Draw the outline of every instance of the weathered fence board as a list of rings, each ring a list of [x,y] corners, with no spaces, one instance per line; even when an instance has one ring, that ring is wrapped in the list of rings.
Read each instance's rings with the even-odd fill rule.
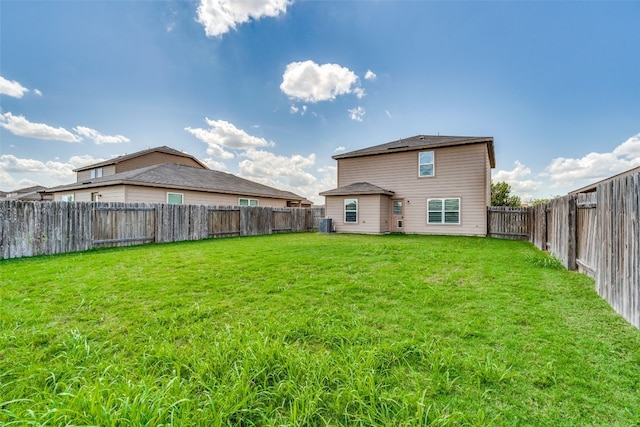
[[[548,251],[560,260],[565,267],[593,277],[596,282],[596,291],[620,314],[633,325],[640,328],[640,174],[636,173],[599,184],[594,193],[571,195],[554,199],[550,202],[529,208],[530,219],[529,240],[540,249]],[[490,236],[514,238],[508,233],[523,225],[522,219],[494,208],[488,208],[488,232]]]
[[[240,207],[212,207],[208,209],[208,236],[217,238],[221,237],[240,236],[241,232],[240,227]]]
[[[595,279],[597,268],[597,255],[599,251],[599,245],[596,232],[598,223],[597,218],[598,218],[596,193],[588,193],[584,194],[578,194],[577,204],[576,245],[576,262],[578,271]]]
[[[600,249],[596,275],[596,287],[599,295],[608,301],[615,310],[631,323],[640,328],[640,177],[640,173],[597,185],[597,208],[598,212],[597,233],[598,245]]]
[[[308,231],[317,228],[317,219],[324,215],[323,208],[220,207],[199,205],[184,205],[125,203],[88,203],[0,201],[0,254],[3,259],[81,251],[99,247],[126,246],[154,242],[170,242],[232,236],[267,234],[278,232]]]
[[[530,213],[527,208],[511,207],[492,207],[488,208],[488,236],[493,237],[523,240],[529,240],[530,236]]]
[[[108,203],[99,203],[94,206],[92,244],[96,247],[122,246],[153,242],[155,238],[155,207],[142,204]]]

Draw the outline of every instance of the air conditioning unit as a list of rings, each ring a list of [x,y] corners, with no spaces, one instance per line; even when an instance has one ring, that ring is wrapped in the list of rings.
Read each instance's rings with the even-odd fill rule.
[[[320,218],[319,223],[319,233],[331,233],[333,230],[332,222],[332,218]]]

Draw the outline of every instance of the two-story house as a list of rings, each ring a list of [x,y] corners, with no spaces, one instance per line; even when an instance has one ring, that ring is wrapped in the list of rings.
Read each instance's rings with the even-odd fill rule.
[[[426,234],[479,235],[485,236],[487,232],[487,211],[491,198],[491,169],[495,167],[493,137],[430,136],[420,135],[333,156],[337,163],[337,188],[320,193],[326,199],[326,212],[337,232],[380,234],[394,232]]]
[[[278,189],[251,181],[228,173],[209,169],[205,164],[193,156],[168,147],[163,146],[121,156],[102,162],[76,169],[76,183],[50,188],[47,193],[52,194],[55,201],[168,203],[237,206],[302,207],[311,205],[304,198],[291,192]]]

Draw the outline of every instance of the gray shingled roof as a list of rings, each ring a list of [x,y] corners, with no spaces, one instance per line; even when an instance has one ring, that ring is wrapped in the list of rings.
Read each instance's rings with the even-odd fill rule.
[[[101,162],[81,167],[73,170],[75,172],[117,164],[123,161],[142,156],[154,152],[158,152],[190,158],[194,160],[206,168],[208,167],[199,160],[193,156],[166,146],[161,146],[124,155]]]
[[[392,195],[395,193],[393,191],[387,190],[370,183],[366,182],[358,182],[345,186],[323,192],[319,193],[322,196],[334,196],[357,195],[368,195],[377,194]]]
[[[428,149],[435,148],[469,144],[482,143],[488,144],[488,153],[491,167],[495,167],[495,157],[492,137],[445,136],[440,136],[419,135],[412,137],[398,140],[366,148],[332,156],[333,160],[374,155],[385,154],[392,152],[410,151],[428,148]]]
[[[288,191],[283,191],[226,173],[208,169],[203,169],[171,163],[163,163],[142,168],[77,183],[50,188],[47,192],[57,192],[88,188],[94,188],[122,184],[209,192],[284,199],[297,201],[305,198]]]

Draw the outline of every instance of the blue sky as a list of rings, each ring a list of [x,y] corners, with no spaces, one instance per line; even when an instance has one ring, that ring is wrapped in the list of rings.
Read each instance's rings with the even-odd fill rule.
[[[640,1],[579,2],[437,1],[125,1],[0,1],[0,189],[5,191],[37,184],[49,186],[74,182],[73,168],[163,144],[190,153],[214,168],[297,193],[322,204],[318,193],[336,186],[335,165],[332,155],[420,134],[494,136],[496,153],[494,179],[511,183],[514,193],[526,199],[556,196],[640,164]]]

